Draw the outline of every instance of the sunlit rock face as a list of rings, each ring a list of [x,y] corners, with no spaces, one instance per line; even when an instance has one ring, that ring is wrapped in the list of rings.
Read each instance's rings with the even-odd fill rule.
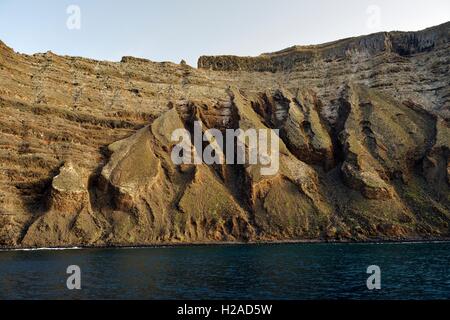
[[[207,243],[225,241],[439,239],[450,237],[450,155],[449,151],[450,87],[449,79],[450,51],[450,23],[417,32],[388,32],[341,40],[317,46],[296,46],[279,52],[253,57],[218,56],[200,58],[197,70],[185,64],[161,63],[125,56],[121,62],[108,62],[56,55],[50,52],[30,56],[16,53],[0,41],[0,247],[139,245],[165,243]],[[279,168],[274,174],[262,175],[259,164],[175,164],[171,155],[178,142],[171,138],[176,129],[185,129],[192,134],[195,122],[201,123],[203,132],[213,128],[225,133],[227,129],[276,129],[279,148]],[[202,153],[207,146],[205,141],[195,152]],[[245,154],[251,153],[250,146],[244,145]]]

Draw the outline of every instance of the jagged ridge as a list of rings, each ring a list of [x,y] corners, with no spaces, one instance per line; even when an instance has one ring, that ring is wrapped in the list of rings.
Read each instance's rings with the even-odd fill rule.
[[[227,71],[255,71],[262,72],[266,71],[270,72],[285,71],[293,69],[299,63],[310,63],[316,60],[336,60],[343,59],[356,51],[362,52],[369,56],[373,56],[387,52],[395,53],[401,56],[408,56],[414,54],[431,51],[436,47],[447,45],[450,39],[449,31],[450,23],[444,23],[444,24],[417,32],[382,32],[360,37],[350,38],[319,45],[301,46],[295,46],[273,53],[268,53],[255,57],[221,56],[203,56],[199,58],[198,64],[198,68]]]

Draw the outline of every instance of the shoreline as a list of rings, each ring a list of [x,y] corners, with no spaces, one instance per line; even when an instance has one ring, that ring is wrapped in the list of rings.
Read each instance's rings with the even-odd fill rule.
[[[250,241],[246,242],[242,241],[229,241],[207,242],[181,243],[156,243],[129,245],[130,244],[123,245],[119,244],[107,245],[91,245],[69,246],[41,247],[6,247],[0,246],[0,252],[5,251],[48,251],[71,250],[104,249],[134,249],[157,248],[197,247],[222,246],[238,246],[247,245],[251,246],[262,245],[279,245],[302,244],[407,244],[430,243],[446,243],[450,242],[450,238],[433,238],[425,239],[386,239],[374,239],[362,241],[346,240],[323,240],[319,239],[297,240],[282,240]]]

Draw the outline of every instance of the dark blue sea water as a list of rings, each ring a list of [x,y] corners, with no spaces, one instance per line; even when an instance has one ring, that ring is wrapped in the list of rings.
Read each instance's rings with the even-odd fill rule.
[[[0,251],[0,299],[7,299],[450,299],[450,243],[397,243],[393,244],[296,244],[207,246],[143,248],[18,251]],[[69,265],[78,265],[81,269],[81,290],[69,291],[66,286],[66,270]],[[368,276],[366,272],[369,265],[378,265],[381,269],[381,290],[368,291],[366,284]]]

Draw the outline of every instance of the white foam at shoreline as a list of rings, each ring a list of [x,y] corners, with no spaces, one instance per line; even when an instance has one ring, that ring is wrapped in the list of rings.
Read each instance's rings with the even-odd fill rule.
[[[55,247],[57,248],[47,247],[43,247],[41,248],[26,248],[8,249],[0,249],[0,251],[51,251],[56,250],[54,251],[63,250],[75,250],[84,249],[80,247],[66,247],[62,248]]]

